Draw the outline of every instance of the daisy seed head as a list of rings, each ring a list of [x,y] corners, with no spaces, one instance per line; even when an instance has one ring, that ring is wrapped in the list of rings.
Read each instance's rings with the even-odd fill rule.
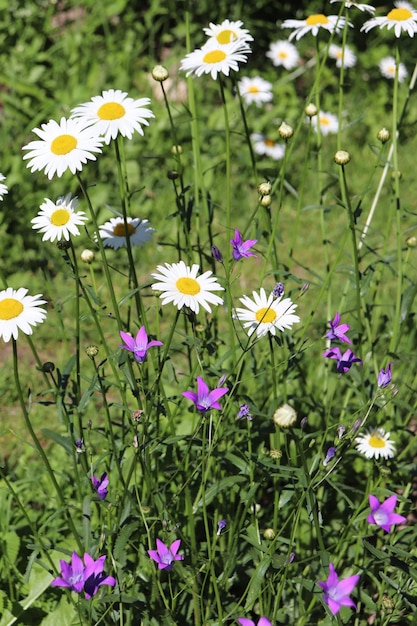
[[[168,78],[169,74],[167,69],[163,66],[159,64],[153,68],[152,72],[152,76],[155,81],[159,82],[163,82]]]
[[[351,158],[351,157],[350,153],[344,150],[339,150],[335,153],[334,158],[334,160],[336,164],[341,165],[345,165],[350,162]]]

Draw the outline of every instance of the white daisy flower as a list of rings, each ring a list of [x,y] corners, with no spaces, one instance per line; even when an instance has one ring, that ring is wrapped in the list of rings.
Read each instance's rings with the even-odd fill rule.
[[[261,77],[257,76],[252,78],[245,77],[240,80],[238,84],[240,93],[247,105],[254,103],[258,106],[264,103],[271,101],[273,97],[272,90],[272,84]]]
[[[70,234],[77,236],[80,234],[78,226],[83,224],[87,219],[84,212],[75,212],[78,202],[77,198],[71,198],[71,193],[63,197],[59,197],[55,203],[45,197],[45,202],[41,205],[37,217],[31,220],[32,228],[43,233],[42,241],[50,240],[52,243],[56,238],[59,242],[63,238],[68,241],[70,238]]]
[[[311,32],[313,36],[317,36],[320,29],[324,29],[331,33],[339,34],[345,25],[346,19],[337,15],[333,15],[327,16],[323,14],[312,14],[304,20],[286,19],[281,26],[283,28],[291,28],[295,31],[288,37],[290,42],[294,37],[297,41],[306,34]],[[350,23],[349,26],[353,26]]]
[[[188,307],[198,315],[200,305],[209,312],[211,312],[210,304],[217,305],[223,304],[223,299],[211,292],[225,290],[212,275],[212,271],[208,271],[198,276],[199,265],[193,264],[191,268],[182,261],[171,264],[165,263],[165,266],[156,266],[160,274],[154,273],[152,277],[161,281],[151,285],[152,290],[161,291],[162,305],[172,302],[179,310],[184,306]]]
[[[270,44],[269,49],[265,56],[271,59],[274,66],[283,66],[287,70],[291,70],[297,67],[300,57],[296,46],[285,40],[277,41]]]
[[[28,151],[22,159],[30,159],[27,165],[32,172],[43,170],[50,180],[56,173],[59,178],[68,169],[74,174],[82,169],[82,165],[86,163],[88,159],[96,161],[95,153],[100,153],[102,142],[94,129],[85,127],[80,121],[73,119],[66,119],[62,117],[59,123],[53,120],[41,125],[41,129],[36,128],[32,130],[40,139],[29,143],[22,148]]]
[[[301,318],[293,313],[297,307],[290,298],[281,299],[282,297],[275,298],[273,292],[267,298],[265,290],[261,288],[259,294],[255,291],[252,292],[253,300],[246,296],[240,298],[241,303],[247,308],[236,308],[233,315],[234,319],[238,319],[243,322],[243,327],[248,329],[248,335],[250,336],[256,331],[258,338],[270,333],[276,336],[276,329],[282,331],[286,329],[291,329],[292,325],[299,322]]]
[[[246,47],[244,49],[239,41],[224,45],[213,43],[212,39],[200,49],[197,49],[191,53],[187,54],[181,62],[180,69],[186,71],[186,76],[195,73],[198,77],[204,74],[210,74],[215,81],[219,72],[223,73],[228,77],[230,70],[239,71],[238,62],[247,63],[247,54],[252,51]]]
[[[250,136],[253,142],[254,151],[258,154],[268,156],[275,160],[280,160],[284,157],[285,151],[285,145],[280,144],[260,133],[254,133]]]
[[[46,300],[41,300],[41,293],[34,296],[26,295],[29,290],[22,288],[15,290],[10,287],[0,292],[0,335],[6,343],[12,337],[16,340],[18,337],[19,328],[25,335],[31,335],[33,331],[32,327],[43,322],[46,316],[46,310],[37,307],[42,304],[46,304]]]
[[[417,33],[417,12],[410,5],[398,2],[395,7],[386,16],[380,17],[375,17],[365,22],[360,31],[368,32],[373,28],[378,27],[381,29],[386,27],[388,30],[393,29],[396,37],[399,38],[404,30],[410,37],[414,37],[414,34]]]
[[[127,237],[125,223],[123,217],[112,218],[99,228],[99,234],[103,242],[103,247],[110,247],[116,250],[123,246],[127,245],[126,240],[128,235],[131,246],[143,246],[147,241],[151,240],[152,234],[156,230],[149,226],[149,221],[145,219],[127,217]]]
[[[345,45],[344,48],[340,47],[335,44],[331,44],[329,47],[328,56],[331,58],[336,60],[336,67],[340,68],[343,61],[343,66],[346,68],[350,68],[356,66],[357,58],[349,46]]]
[[[149,125],[148,119],[155,117],[151,110],[143,107],[150,104],[150,98],[143,98],[136,100],[128,96],[126,92],[119,90],[110,89],[102,92],[102,96],[96,96],[92,97],[91,101],[80,105],[72,110],[72,118],[78,118],[87,125],[93,125],[96,133],[104,137],[104,142],[109,145],[111,140],[116,138],[119,133],[124,137],[132,138],[134,131],[136,131],[143,136],[144,132],[141,125]]]
[[[356,8],[363,12],[368,12],[372,14],[374,14],[376,8],[370,5],[361,3],[353,2],[349,0],[330,0],[330,3],[341,2],[345,2],[345,8]]]
[[[318,129],[319,124],[320,126],[320,133],[324,136],[330,134],[334,134],[338,132],[339,125],[337,116],[329,112],[319,111],[318,115],[314,116],[310,119],[317,133]]]
[[[385,78],[391,79],[395,79],[396,67],[396,61],[394,57],[390,56],[381,59],[378,65],[381,73]],[[404,64],[400,62],[398,68],[398,81],[402,83],[408,74],[407,70]]]
[[[385,433],[385,430],[381,428],[374,428],[362,435],[361,435],[355,439],[357,443],[356,447],[359,452],[365,455],[368,459],[375,458],[392,458],[395,453],[395,442],[389,439],[390,433]]]
[[[7,185],[1,182],[0,183],[0,201],[2,201],[5,194],[6,195],[8,193],[8,189]],[[0,174],[0,181],[2,181],[6,180],[6,177],[4,175]]]
[[[230,21],[227,19],[220,24],[215,24],[210,22],[209,27],[203,29],[205,33],[210,39],[214,39],[217,44],[223,45],[238,42],[245,44],[254,40],[247,29],[242,29],[243,23],[242,21]]]

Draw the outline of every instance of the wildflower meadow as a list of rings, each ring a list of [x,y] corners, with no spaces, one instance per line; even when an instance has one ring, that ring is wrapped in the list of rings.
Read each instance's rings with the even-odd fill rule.
[[[0,626],[278,625],[417,624],[417,461],[416,376],[417,213],[415,163],[417,115],[417,5],[405,1],[373,5],[340,0],[273,3],[167,1],[84,3],[13,0],[3,6],[0,86],[2,139],[0,169],[1,238],[0,337],[1,350],[0,493]]]

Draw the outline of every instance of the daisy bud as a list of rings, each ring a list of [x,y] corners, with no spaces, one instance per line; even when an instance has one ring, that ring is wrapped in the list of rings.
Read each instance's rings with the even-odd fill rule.
[[[385,144],[390,138],[390,132],[386,128],[382,128],[377,134],[377,137],[379,141],[383,144]]]
[[[391,174],[391,179],[393,180],[398,179],[398,180],[402,178],[402,172],[400,171],[392,171]]]
[[[183,149],[181,145],[173,145],[171,149],[171,153],[174,155],[179,155],[183,153]]]
[[[95,257],[95,255],[93,251],[88,249],[84,249],[86,250],[83,250],[80,256],[81,260],[85,263],[87,264],[91,264]]]
[[[265,538],[270,540],[274,539],[275,535],[275,531],[271,528],[266,528],[263,534]]]
[[[335,153],[334,158],[334,160],[336,164],[341,165],[346,165],[351,159],[350,153],[344,150],[339,150]]]
[[[273,459],[280,459],[282,456],[282,451],[277,449],[271,449],[269,453],[269,456]]]
[[[275,425],[282,428],[286,428],[290,427],[295,423],[297,418],[297,414],[293,407],[286,403],[280,407],[274,412],[273,416],[273,420]]]
[[[272,186],[271,185],[269,182],[263,182],[259,184],[258,189],[259,193],[263,196],[266,196],[270,194]]]
[[[272,197],[269,195],[265,195],[261,198],[260,203],[261,205],[265,207],[269,207],[271,205],[272,201]]]
[[[156,65],[153,69],[152,72],[152,76],[154,80],[160,82],[164,82],[168,77],[169,76],[168,71],[164,66],[160,65]]]
[[[59,240],[61,241],[58,241],[56,245],[57,245],[58,249],[63,250],[68,250],[71,246],[71,241],[63,240]]]
[[[308,117],[312,117],[316,115],[318,111],[316,106],[312,103],[309,103],[305,108],[305,113]]]
[[[88,358],[94,359],[97,355],[99,351],[99,348],[95,345],[91,345],[86,348],[86,354],[90,357]]]
[[[417,246],[417,238],[414,236],[410,236],[406,241],[408,247],[412,248]]]
[[[49,361],[42,364],[42,371],[45,373],[50,373],[54,371],[55,370],[55,366],[53,362],[52,362]]]
[[[168,170],[167,176],[169,180],[174,180],[178,179],[179,175],[179,173],[175,170],[170,170],[169,172]]]
[[[292,137],[294,133],[294,131],[292,127],[284,122],[282,122],[278,129],[278,132],[281,137],[286,140]]]

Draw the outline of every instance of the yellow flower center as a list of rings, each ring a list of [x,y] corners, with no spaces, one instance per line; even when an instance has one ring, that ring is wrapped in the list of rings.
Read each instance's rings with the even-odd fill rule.
[[[337,50],[335,54],[335,55],[337,59],[341,59],[343,55],[343,54],[342,50]]]
[[[64,226],[68,222],[70,218],[70,214],[68,210],[61,208],[63,209],[58,209],[53,212],[50,218],[51,223],[55,226]]]
[[[319,120],[321,125],[329,125],[330,121],[329,123],[329,118],[325,117],[320,117]]]
[[[126,229],[124,222],[119,222],[119,223],[115,225],[113,229],[113,233],[115,236],[124,237],[129,237],[133,234],[135,233],[136,229],[131,223],[128,223]]]
[[[203,62],[208,64],[212,64],[219,63],[225,60],[227,56],[227,54],[222,50],[212,50],[205,54],[203,58]]]
[[[199,293],[201,289],[199,283],[193,278],[186,277],[182,277],[177,280],[176,285],[177,289],[183,294],[195,296]]]
[[[254,85],[250,85],[248,89],[248,93],[259,93],[259,91],[260,91],[258,87]]]
[[[225,29],[217,34],[216,38],[219,43],[223,45],[228,44],[234,41],[238,38],[236,33],[233,31],[229,29]]]
[[[109,102],[104,104],[98,109],[97,114],[100,119],[105,121],[119,119],[125,116],[126,112],[125,108],[119,103],[115,102]]]
[[[74,150],[77,146],[77,140],[74,136],[66,134],[57,136],[52,142],[51,145],[51,150],[53,154],[58,155],[65,155],[69,153]]]
[[[273,147],[275,146],[275,142],[273,140],[269,139],[265,139],[264,142],[265,146],[269,147]]]
[[[319,25],[328,24],[329,22],[328,18],[323,14],[314,14],[307,17],[306,21],[306,25],[310,26],[314,26]]]
[[[273,323],[275,320],[277,316],[276,312],[271,308],[260,308],[256,313],[255,318],[256,316],[256,321],[264,323]]]
[[[21,314],[24,309],[23,305],[20,301],[13,298],[6,298],[0,302],[0,320],[9,320],[17,317]]]
[[[406,8],[394,8],[386,16],[388,20],[395,21],[405,21],[413,17],[411,11]]]
[[[382,448],[386,447],[386,440],[377,434],[373,434],[370,438],[369,441],[369,445],[374,448]]]
[[[278,57],[282,59],[286,59],[288,57],[288,53],[285,51],[281,51],[278,53]]]

